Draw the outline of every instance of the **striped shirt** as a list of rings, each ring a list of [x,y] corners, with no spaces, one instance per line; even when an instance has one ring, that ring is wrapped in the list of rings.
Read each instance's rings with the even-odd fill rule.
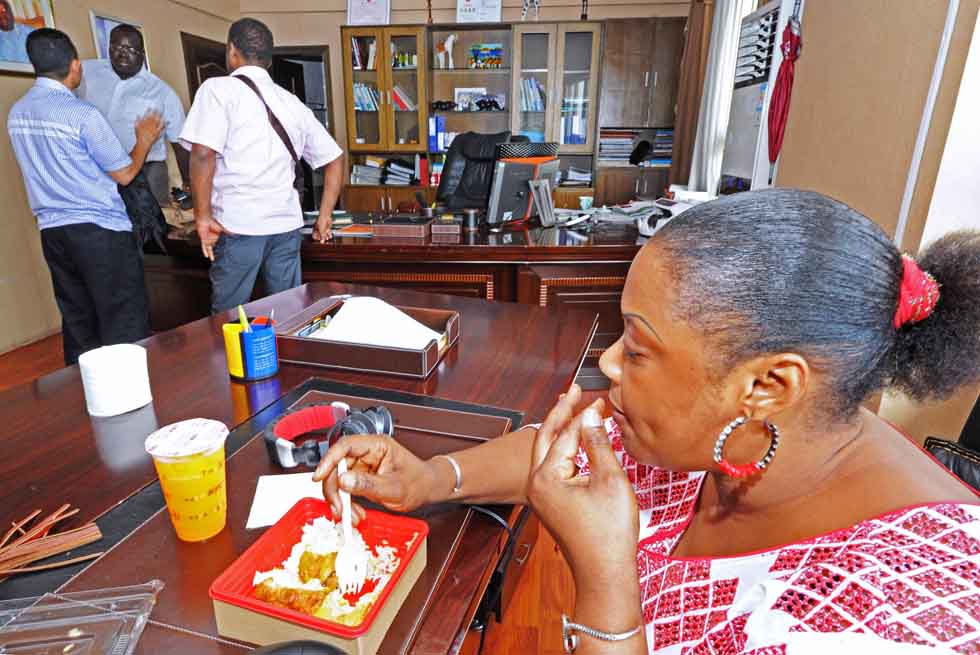
[[[107,173],[124,168],[132,162],[107,121],[94,106],[79,99],[60,82],[46,78],[38,78],[33,86],[11,109],[8,116],[8,132],[26,187],[30,206],[41,230],[75,224],[90,223],[115,231],[131,231],[131,223],[115,182]]]

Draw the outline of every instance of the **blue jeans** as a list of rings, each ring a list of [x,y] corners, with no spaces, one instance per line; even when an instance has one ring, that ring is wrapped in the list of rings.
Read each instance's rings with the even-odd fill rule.
[[[215,260],[210,267],[210,279],[212,286],[211,312],[217,313],[233,308],[250,300],[257,275],[261,272],[266,293],[271,295],[301,285],[300,248],[302,237],[299,229],[285,233],[258,236],[222,234],[214,247]]]

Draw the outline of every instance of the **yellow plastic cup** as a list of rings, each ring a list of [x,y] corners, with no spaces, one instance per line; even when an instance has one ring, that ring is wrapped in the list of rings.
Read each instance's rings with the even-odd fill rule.
[[[179,539],[190,542],[204,541],[224,530],[227,518],[227,495],[225,461],[225,443],[228,433],[227,427],[219,421],[199,418],[179,422],[157,430],[146,439],[145,448],[154,461],[173,527]]]

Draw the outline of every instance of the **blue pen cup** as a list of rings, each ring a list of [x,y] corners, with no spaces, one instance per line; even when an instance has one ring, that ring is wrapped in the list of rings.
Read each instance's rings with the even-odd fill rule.
[[[240,379],[247,381],[259,380],[275,375],[278,371],[279,364],[275,332],[271,324],[251,325],[251,332],[241,332],[238,336],[240,341],[242,364],[244,371]]]

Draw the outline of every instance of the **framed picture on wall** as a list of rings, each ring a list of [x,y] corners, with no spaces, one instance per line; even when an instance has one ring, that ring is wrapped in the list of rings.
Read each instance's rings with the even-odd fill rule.
[[[390,0],[347,0],[347,25],[385,25],[390,23]]]
[[[33,69],[27,56],[26,47],[27,36],[36,29],[44,27],[54,27],[52,0],[0,0],[0,71],[32,73]]]
[[[118,25],[127,24],[136,28],[143,35],[144,41],[144,50],[146,43],[146,36],[142,24],[117,17],[97,13],[93,10],[90,10],[90,18],[97,59],[109,59],[109,40],[111,31]],[[149,70],[148,55],[144,59],[144,67]]]

